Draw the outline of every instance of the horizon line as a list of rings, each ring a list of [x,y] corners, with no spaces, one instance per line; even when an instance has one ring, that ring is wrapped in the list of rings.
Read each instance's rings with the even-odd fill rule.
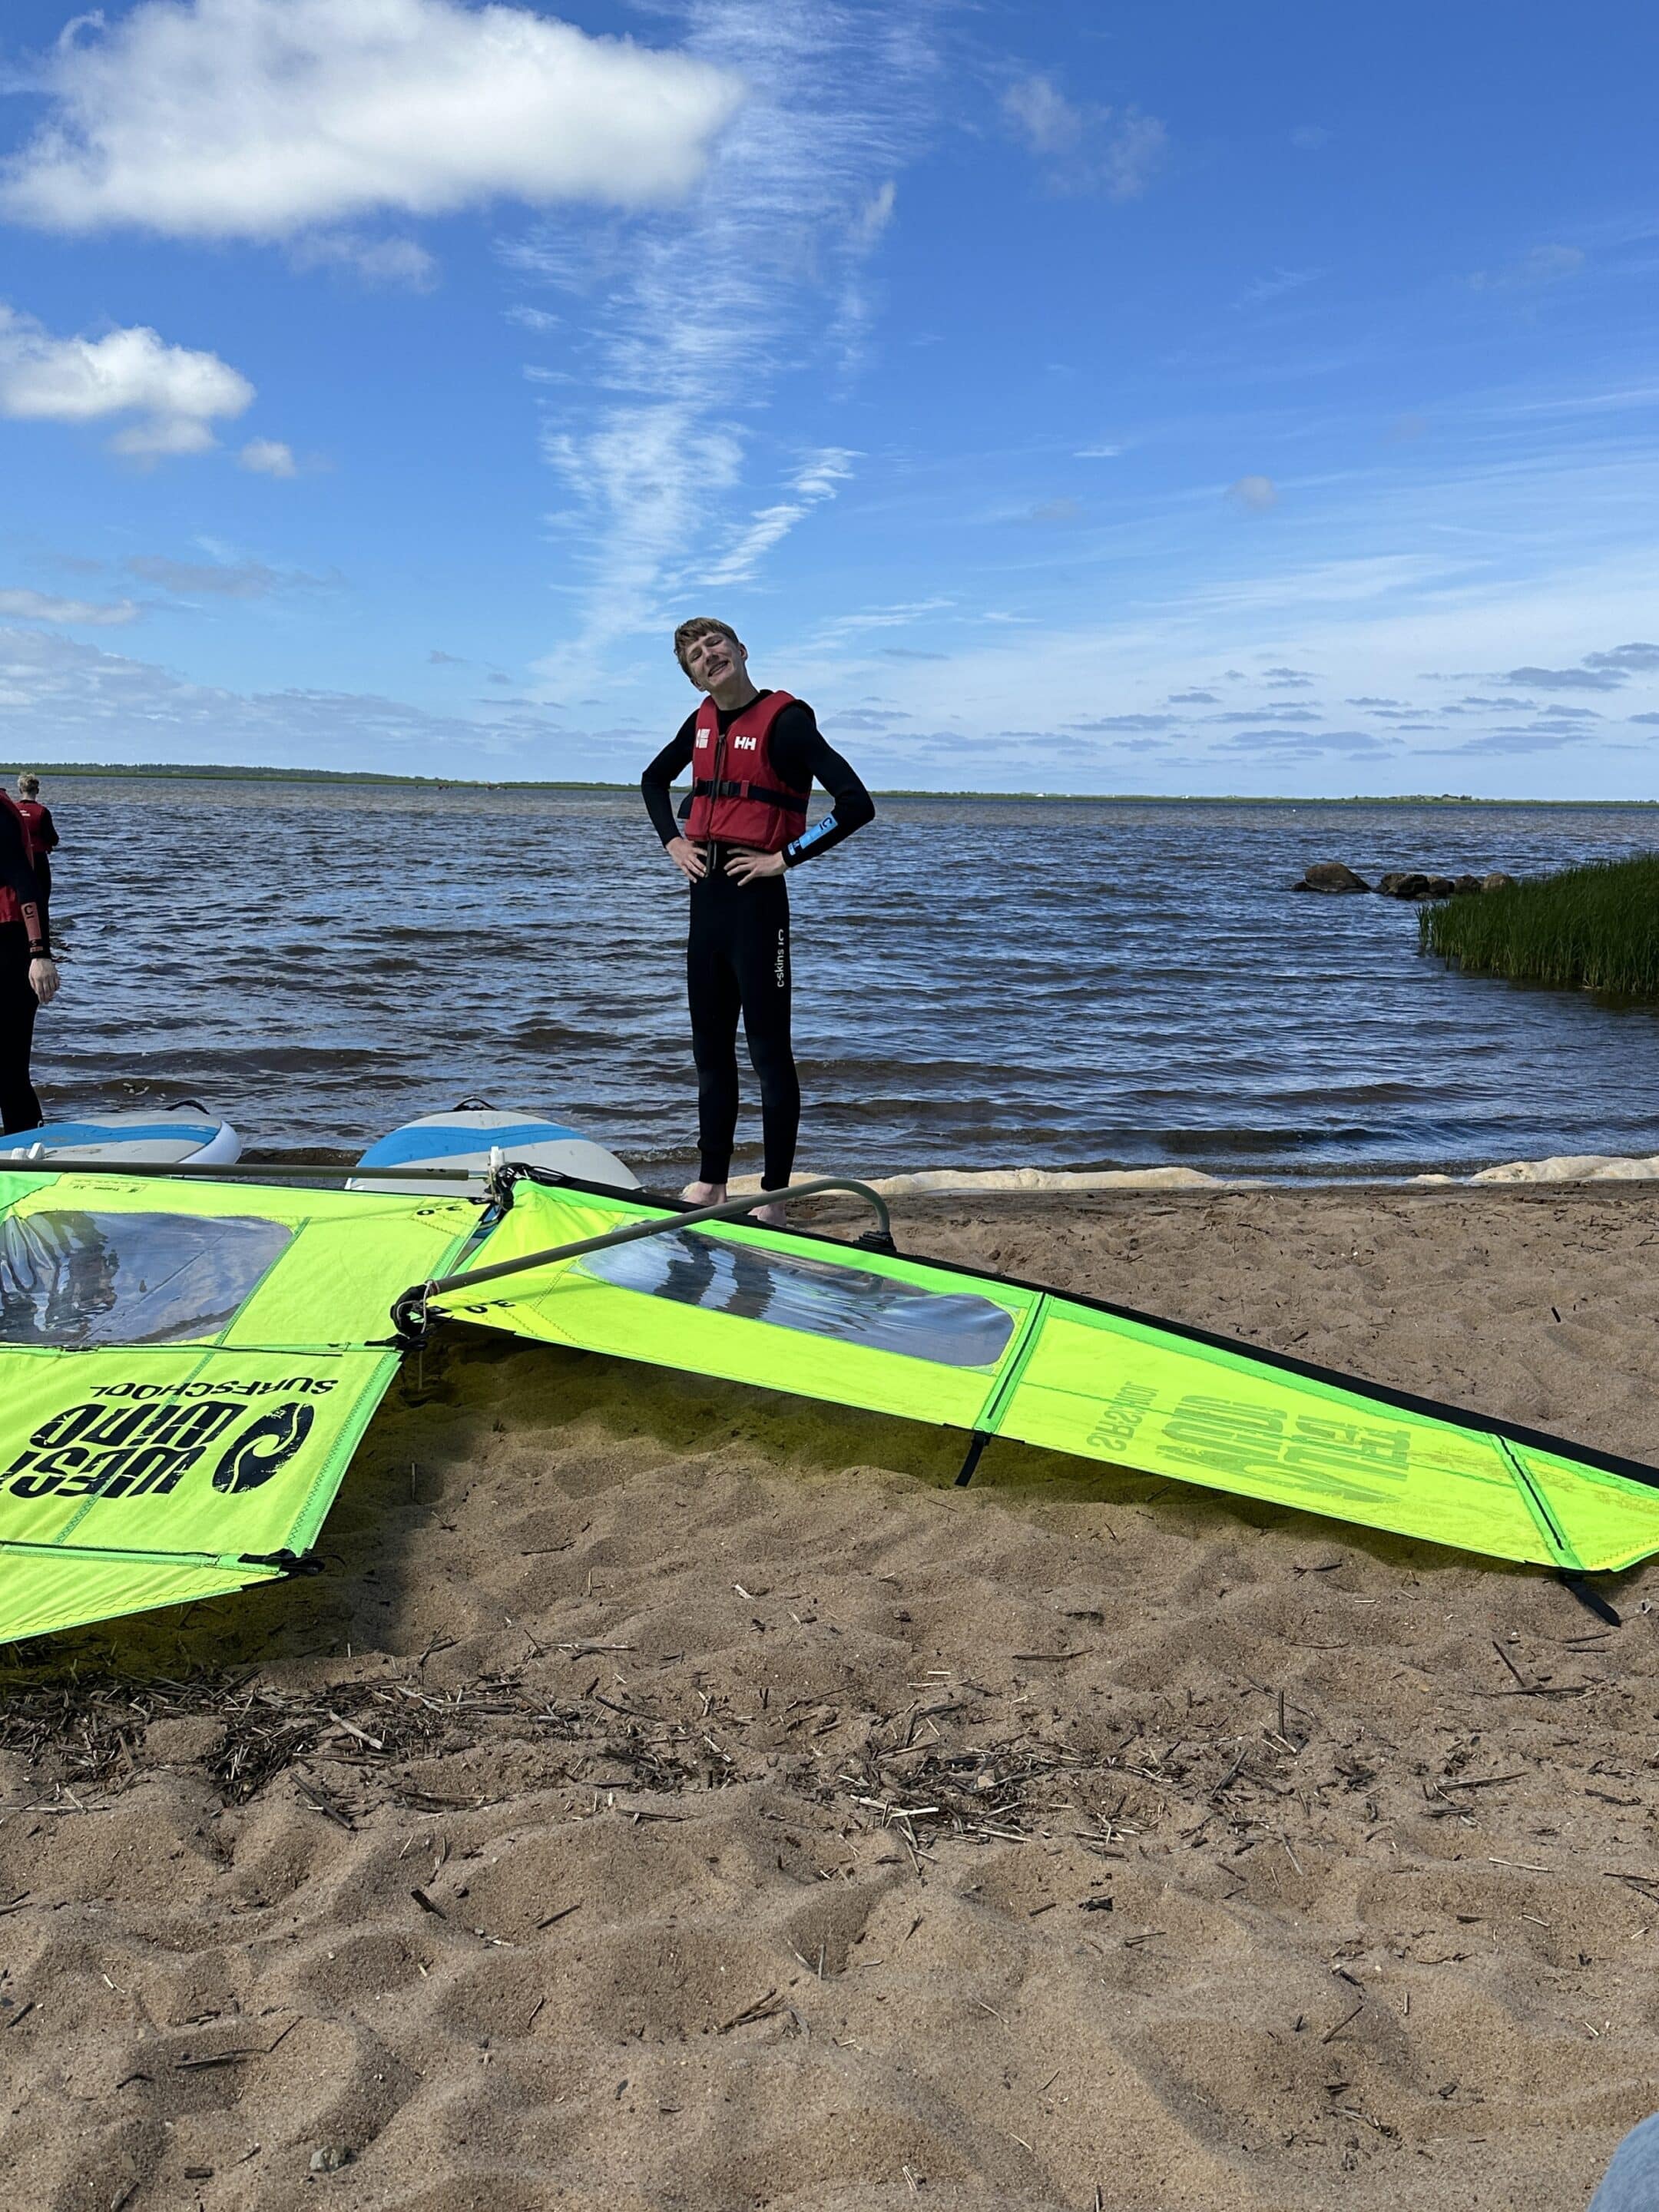
[[[0,772],[12,778],[27,768],[38,775],[132,780],[140,777],[254,782],[365,785],[429,790],[516,791],[563,791],[599,793],[637,793],[637,783],[565,779],[494,779],[228,763],[55,763],[17,760]],[[1239,793],[1074,792],[1028,789],[1004,790],[965,787],[871,787],[872,797],[892,799],[1021,800],[1068,804],[1114,804],[1528,806],[1583,809],[1625,809],[1659,806],[1659,799],[1497,798],[1463,793],[1244,794]]]

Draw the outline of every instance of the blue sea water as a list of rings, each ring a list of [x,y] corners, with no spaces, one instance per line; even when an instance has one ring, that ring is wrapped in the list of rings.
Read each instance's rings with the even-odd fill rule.
[[[1565,1152],[1659,1152],[1659,1011],[1455,973],[1419,954],[1415,909],[1387,900],[1291,896],[1306,863],[1524,874],[1659,846],[1659,816],[1646,809],[904,799],[879,799],[876,824],[793,876],[796,1039],[805,1097],[802,1165],[863,1174],[939,1167],[1097,1168],[1178,1163],[1224,1173],[1299,1176],[1398,1176]],[[36,1075],[50,1115],[195,1095],[235,1121],[250,1146],[356,1151],[398,1122],[472,1094],[574,1122],[657,1178],[689,1166],[696,1106],[682,981],[685,893],[631,794],[58,777],[46,788],[64,842],[55,867],[66,986],[40,1021]],[[758,1165],[758,1121],[746,1100],[737,1168]]]

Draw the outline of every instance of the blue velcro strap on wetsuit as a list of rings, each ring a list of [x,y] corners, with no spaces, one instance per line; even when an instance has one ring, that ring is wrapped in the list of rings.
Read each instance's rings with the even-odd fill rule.
[[[785,853],[786,865],[791,866],[807,856],[815,846],[835,831],[837,826],[836,815],[832,811],[826,814],[816,823],[787,848]]]

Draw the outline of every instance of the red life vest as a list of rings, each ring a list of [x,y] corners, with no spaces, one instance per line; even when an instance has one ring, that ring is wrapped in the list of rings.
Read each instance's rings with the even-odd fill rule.
[[[35,866],[36,854],[31,827],[19,804],[12,799],[9,793],[0,789],[0,812],[9,811],[16,822],[25,854],[32,868]],[[0,925],[18,922],[23,919],[21,905],[16,894],[9,884],[0,884]]]
[[[55,833],[46,830],[46,809],[40,801],[29,799],[18,799],[13,802],[15,810],[24,821],[33,858],[38,860],[52,850],[58,842]],[[46,842],[50,835],[51,843]]]
[[[810,793],[782,786],[773,766],[769,735],[781,712],[795,702],[787,691],[771,691],[752,702],[720,733],[718,710],[713,697],[705,697],[697,713],[692,763],[692,799],[684,833],[693,842],[726,842],[764,852],[780,852],[805,830]]]

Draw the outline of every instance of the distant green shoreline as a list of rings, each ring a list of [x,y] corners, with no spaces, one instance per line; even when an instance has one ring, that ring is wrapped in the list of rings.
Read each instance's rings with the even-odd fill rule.
[[[630,795],[637,792],[637,783],[532,779],[491,781],[358,771],[167,763],[114,764],[46,762],[32,757],[0,769],[8,782],[22,769],[32,768],[44,778],[192,781],[383,787],[430,791],[568,792]],[[1086,793],[877,787],[875,796],[890,799],[954,799],[1087,805],[1282,805],[1397,807],[1455,806],[1621,811],[1659,805],[1659,800],[1493,799],[1465,794],[1354,795],[1344,798],[1312,797],[1304,794]]]

